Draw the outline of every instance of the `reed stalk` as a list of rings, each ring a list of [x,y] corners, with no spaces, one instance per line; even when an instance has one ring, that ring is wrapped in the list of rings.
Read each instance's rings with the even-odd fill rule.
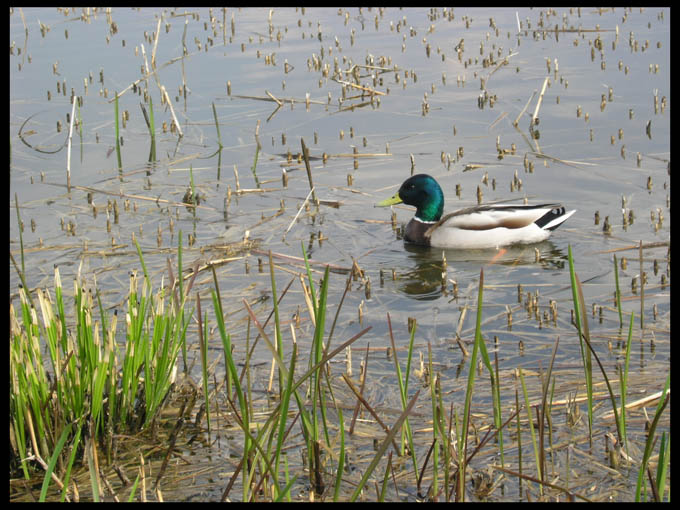
[[[670,374],[666,377],[666,382],[662,394],[656,409],[654,417],[647,433],[647,438],[643,457],[639,468],[636,486],[635,497],[636,502],[641,501],[641,494],[642,482],[644,475],[648,470],[648,464],[656,438],[655,434],[657,425],[662,414],[670,399],[669,389],[670,387]],[[655,482],[651,478],[651,473],[649,476],[651,485],[657,501],[661,500],[663,493],[658,493],[658,488],[655,484],[665,484],[665,478],[666,468],[662,468],[658,473],[664,475],[664,478]],[[662,440],[662,447],[664,448],[663,459],[660,452],[660,459],[665,464],[669,462],[666,443]],[[666,439],[664,434],[661,439]]]
[[[393,335],[391,321],[389,311],[387,314],[388,326],[390,334],[390,339],[394,358],[395,370],[399,387],[399,391],[403,409],[405,409],[407,404],[408,389],[408,385],[416,327],[416,323],[414,322],[410,332],[410,338],[405,373],[402,377],[402,372],[399,363],[396,346]],[[413,436],[409,421],[406,416],[401,438],[401,455],[405,455],[406,451],[406,443],[408,443],[408,451],[412,459],[415,479],[419,480],[419,472],[417,459],[413,441]]]
[[[543,495],[543,483],[542,473],[540,469],[540,456],[539,449],[536,437],[535,429],[533,424],[532,407],[530,406],[528,394],[524,378],[523,372],[521,367],[519,367],[519,376],[523,393],[528,422],[533,446],[534,454],[538,476],[538,480],[540,481],[539,486],[540,494]]]
[[[459,463],[458,470],[458,477],[456,493],[456,501],[465,501],[465,478],[467,459],[467,447],[469,428],[469,421],[471,409],[472,397],[474,386],[477,355],[480,349],[485,350],[481,333],[481,322],[483,306],[483,297],[484,273],[482,268],[480,274],[478,294],[477,311],[475,334],[475,340],[469,366],[464,408],[463,423],[458,440]]]
[[[119,172],[122,172],[122,161],[120,144],[119,121],[119,96],[117,92],[115,95],[114,111],[115,117],[115,128],[116,146],[116,150],[118,166]]]
[[[614,253],[614,266],[615,284],[616,288],[615,293],[615,300],[619,318],[620,324],[619,328],[623,328],[623,318],[621,304],[621,293],[619,283],[619,279],[617,258]]]
[[[590,350],[584,344],[584,338],[589,337],[589,332],[587,326],[587,318],[585,324],[581,319],[586,317],[585,304],[579,298],[576,281],[571,245],[568,246],[568,256],[574,313],[574,318],[578,332],[580,349],[584,370],[588,407],[588,421],[590,441],[592,442],[593,406],[592,360]]]
[[[152,98],[150,93],[148,96],[149,104],[149,128],[151,140],[150,152],[149,157],[149,162],[156,162],[156,145],[155,128],[154,111]]]

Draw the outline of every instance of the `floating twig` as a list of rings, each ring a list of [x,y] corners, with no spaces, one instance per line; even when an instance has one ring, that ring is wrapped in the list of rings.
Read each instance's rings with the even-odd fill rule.
[[[639,250],[640,246],[641,245],[637,244],[632,245],[618,248],[615,248],[608,250],[596,252],[596,253],[601,254],[606,254],[621,251],[634,250]],[[642,246],[643,249],[648,249],[669,246],[670,242],[668,241],[659,241],[661,242],[656,242],[644,244]]]
[[[283,103],[277,98],[272,94],[269,91],[265,90],[265,93],[270,97],[280,106],[282,106]]]
[[[338,83],[344,85],[350,86],[354,88],[362,90],[371,94],[375,94],[385,96],[386,94],[387,93],[383,92],[356,84],[342,80],[337,79],[333,79]]]
[[[321,101],[315,100],[300,99],[290,98],[278,98],[274,99],[271,97],[256,96],[242,95],[231,95],[233,97],[256,100],[273,102],[290,103],[304,103],[308,102],[311,104],[316,104],[325,105],[326,103]]]
[[[527,109],[530,103],[533,99],[537,92],[537,90],[534,90],[531,96],[513,123],[514,126],[517,126],[520,119]]]
[[[334,264],[318,261],[311,259],[306,259],[310,265],[315,265],[325,267],[329,267],[329,270],[336,273],[345,274],[350,273],[352,268],[340,266]],[[304,264],[305,260],[303,258],[280,253],[272,252],[272,256],[281,259],[287,260],[293,262]],[[250,252],[261,255],[268,255],[270,251],[265,251],[254,249]]]
[[[128,194],[120,192],[112,192],[84,186],[73,185],[71,189],[87,192],[94,192],[122,198],[127,198],[155,202],[158,204],[165,204],[175,206],[185,206],[188,204],[181,202],[177,202],[164,199],[131,194]],[[215,211],[218,209],[212,207],[199,205],[193,205],[194,207]],[[42,184],[52,185],[53,186],[66,187],[66,185],[58,183],[42,182]],[[265,190],[256,190],[260,192]]]
[[[290,230],[296,221],[299,216],[305,205],[308,201],[314,190],[314,188],[312,188],[308,194],[304,201],[300,207],[297,213],[293,219],[284,233],[284,239],[286,235]]]

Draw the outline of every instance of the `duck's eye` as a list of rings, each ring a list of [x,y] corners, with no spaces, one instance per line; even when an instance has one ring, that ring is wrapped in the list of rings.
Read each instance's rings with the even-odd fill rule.
[[[409,184],[408,189],[411,190],[415,189],[415,185],[413,184]]]

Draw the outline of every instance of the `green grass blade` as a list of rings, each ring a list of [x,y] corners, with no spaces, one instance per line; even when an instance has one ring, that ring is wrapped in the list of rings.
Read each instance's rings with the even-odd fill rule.
[[[351,503],[352,502],[356,501],[362,490],[383,456],[385,452],[390,445],[392,440],[397,433],[414,406],[420,393],[419,389],[409,402],[391,429],[390,432],[380,445],[372,461],[366,469],[356,489],[350,498]]]
[[[620,399],[621,405],[619,419],[619,428],[622,441],[626,452],[628,452],[627,432],[626,421],[626,396],[628,384],[629,366],[632,341],[632,337],[634,317],[634,313],[631,312],[628,335],[626,345],[625,361],[619,377],[620,383]]]
[[[342,480],[342,475],[344,470],[345,452],[345,438],[344,421],[341,407],[337,407],[338,418],[339,422],[340,444],[340,448],[337,468],[335,485],[334,487],[333,502],[337,502],[339,496]]]
[[[216,108],[214,102],[212,102],[212,109],[216,128],[218,143],[219,149],[223,149],[223,145],[221,139],[220,129],[217,115]]]
[[[616,305],[619,317],[620,324],[620,328],[623,327],[623,319],[621,303],[621,293],[619,285],[619,279],[617,259],[616,255],[614,255],[614,264],[615,284],[616,288],[615,293],[615,297]]]
[[[636,502],[640,502],[642,484],[647,467],[648,462],[652,452],[652,448],[655,438],[655,433],[658,422],[670,398],[668,391],[670,384],[670,373],[667,377],[665,385],[661,396],[651,425],[647,433],[647,439],[643,456],[638,473],[635,497]]]
[[[281,397],[280,416],[275,454],[274,469],[274,473],[275,477],[278,477],[280,457],[282,451],[288,412],[290,401],[292,394],[292,388],[295,368],[297,355],[297,344],[294,344],[290,362],[290,366],[285,388]]]
[[[663,501],[663,497],[665,490],[666,477],[667,477],[670,460],[670,434],[667,440],[665,431],[662,433],[659,450],[659,456],[656,475],[657,492],[659,496],[659,502]]]
[[[283,500],[284,496],[288,498],[290,498],[290,490],[293,485],[296,481],[297,479],[297,475],[291,479],[281,491],[279,495],[274,499],[274,502],[279,502]]]
[[[593,404],[592,365],[592,360],[589,348],[584,345],[584,337],[589,337],[587,329],[587,324],[581,321],[586,318],[585,303],[578,292],[577,278],[575,273],[571,245],[568,245],[568,256],[574,313],[574,317],[579,335],[579,343],[584,369],[588,407],[588,415],[589,435],[592,443],[592,431],[593,419],[592,412]]]
[[[461,433],[463,438],[459,437],[459,452],[460,457],[459,472],[459,489],[458,494],[463,502],[465,493],[463,488],[464,484],[466,468],[467,444],[470,411],[474,386],[476,366],[476,360],[480,346],[483,342],[481,332],[481,321],[483,305],[483,296],[484,276],[483,267],[480,271],[480,276],[478,293],[477,312],[475,334],[475,340],[469,366],[467,386],[464,406],[463,425]]]
[[[72,467],[79,447],[82,427],[79,423],[76,433],[72,442],[71,452],[68,463],[66,467],[65,474],[63,482],[64,486],[60,498],[60,502],[64,502],[68,489]]]
[[[539,480],[543,482],[541,470],[539,469],[540,463],[540,458],[536,435],[533,423],[534,419],[532,415],[532,408],[530,405],[528,394],[524,378],[522,368],[519,366],[519,375],[524,398],[530,432],[533,446],[535,459]],[[543,484],[539,484],[539,489],[543,495]]]
[[[52,455],[49,461],[47,469],[44,477],[39,500],[40,502],[44,502],[47,495],[50,480],[58,459],[71,431],[71,426],[67,425],[63,430],[55,447]]]
[[[119,122],[119,96],[117,92],[115,94],[114,110],[115,116],[115,130],[116,146],[116,150],[118,166],[119,171],[122,172],[122,160],[120,143]]]
[[[150,124],[149,129],[150,131],[151,143],[149,159],[150,162],[156,162],[156,148],[155,127],[154,114],[153,103],[152,99],[151,94],[148,95],[149,105],[149,118]]]

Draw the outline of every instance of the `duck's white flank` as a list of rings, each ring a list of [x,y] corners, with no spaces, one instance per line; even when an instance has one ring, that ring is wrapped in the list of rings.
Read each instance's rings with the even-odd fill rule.
[[[547,239],[553,230],[575,213],[575,210],[567,211],[557,204],[546,204],[537,206],[498,205],[463,210],[445,216],[425,233],[433,247],[446,248],[471,249],[496,248],[502,246],[520,243],[526,244],[540,242]]]

